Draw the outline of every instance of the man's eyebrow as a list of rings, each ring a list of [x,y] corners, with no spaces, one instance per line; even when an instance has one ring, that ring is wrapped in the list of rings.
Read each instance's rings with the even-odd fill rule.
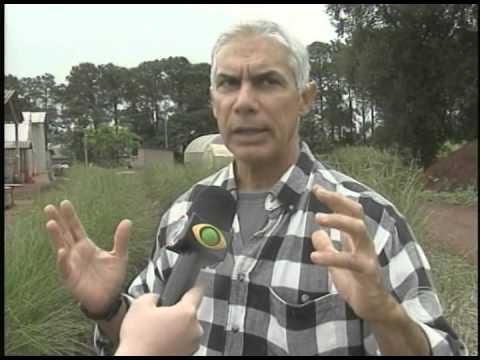
[[[216,77],[219,78],[219,77],[226,78],[238,78],[238,76],[237,75],[221,72],[219,73],[217,73]]]
[[[267,70],[265,71],[260,71],[251,75],[254,77],[266,77],[273,76],[280,77],[284,78],[285,76],[280,72],[276,70]]]
[[[251,73],[251,78],[256,79],[261,79],[269,77],[274,77],[288,81],[287,76],[285,75],[280,71],[274,69],[271,69],[267,70],[260,70],[256,72]],[[216,79],[226,79],[237,80],[241,77],[240,76],[236,74],[227,72],[220,72],[216,74]]]
[[[279,81],[284,82],[289,82],[288,76],[282,72],[274,69],[270,69],[272,70],[258,71],[257,73],[253,73],[251,77],[254,79],[262,80],[264,79],[273,78]]]

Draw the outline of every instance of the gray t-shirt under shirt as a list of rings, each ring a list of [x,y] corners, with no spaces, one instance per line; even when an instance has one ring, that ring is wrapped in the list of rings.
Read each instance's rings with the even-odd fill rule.
[[[239,220],[241,237],[244,246],[246,246],[256,232],[263,228],[267,221],[267,213],[265,209],[265,200],[269,192],[254,193],[240,192],[238,194],[237,211]]]

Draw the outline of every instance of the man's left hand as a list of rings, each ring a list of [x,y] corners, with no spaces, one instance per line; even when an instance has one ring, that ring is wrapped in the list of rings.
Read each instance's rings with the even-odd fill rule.
[[[358,203],[338,193],[328,191],[316,185],[313,190],[316,197],[333,211],[331,214],[320,213],[316,214],[315,219],[317,223],[325,227],[339,229],[343,243],[342,251],[338,251],[333,245],[331,240],[326,232],[322,230],[315,231],[312,235],[312,241],[315,251],[311,253],[311,259],[313,263],[328,267],[333,282],[339,294],[352,308],[357,316],[367,321],[380,321],[385,319],[398,305],[394,298],[385,289],[383,276],[381,272],[373,242],[369,237],[364,219],[363,207]]]

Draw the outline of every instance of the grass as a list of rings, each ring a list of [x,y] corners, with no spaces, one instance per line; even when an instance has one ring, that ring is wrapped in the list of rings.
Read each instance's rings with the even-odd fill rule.
[[[438,158],[444,158],[448,157],[451,153],[456,151],[466,144],[468,142],[464,141],[458,142],[448,140],[447,141],[443,143],[438,152],[437,157]]]
[[[418,200],[424,191],[420,179],[421,170],[415,166],[413,161],[406,167],[398,155],[365,146],[357,146],[355,147],[346,147],[340,148],[329,154],[318,156],[332,167],[365,184],[392,202],[405,216],[408,220],[412,228],[422,231],[425,221],[418,206]]]
[[[443,202],[448,204],[466,206],[478,206],[478,189],[473,186],[469,186],[464,189],[460,189],[453,191],[445,192],[447,191],[438,192],[430,190],[425,190],[422,195],[423,198],[428,201],[432,201]]]
[[[146,191],[150,198],[154,199],[154,204],[165,208],[173,202],[177,196],[190,188],[193,183],[213,173],[214,169],[210,168],[189,166],[156,164],[157,165],[151,165],[144,170],[143,175],[143,181]]]
[[[124,217],[133,221],[132,233],[129,243],[130,258],[126,286],[143,266],[151,250],[155,233],[162,213],[177,196],[189,188],[194,182],[212,172],[208,169],[158,165],[150,167],[133,175],[119,175],[110,169],[73,167],[68,175],[71,180],[62,182],[50,191],[42,192],[37,195],[31,208],[22,209],[15,214],[13,223],[6,225],[5,254],[5,349],[6,355],[93,355],[92,323],[83,317],[77,306],[61,285],[50,241],[45,229],[46,219],[42,210],[47,203],[57,204],[64,199],[71,199],[87,232],[101,248],[110,250],[112,246],[112,236],[117,225]],[[412,165],[405,167],[395,155],[365,147],[339,149],[333,153],[321,157],[332,166],[373,188],[392,201],[407,218],[432,265],[434,282],[450,323],[468,347],[470,354],[477,354],[477,268],[468,264],[461,258],[450,254],[430,240],[424,217],[418,205],[419,199],[426,195],[418,180],[419,170]]]
[[[100,247],[108,250],[112,249],[112,238],[116,225],[124,218],[130,218],[133,223],[132,235],[129,242],[130,264],[129,272],[134,272],[134,264],[144,257],[153,240],[153,233],[157,219],[152,216],[152,205],[142,184],[142,179],[136,176],[120,176],[111,171],[95,168],[80,168],[73,168],[69,175],[70,180],[50,191],[40,193],[35,197],[31,208],[19,210],[15,215],[13,223],[6,226],[5,253],[5,284],[6,302],[5,353],[11,355],[57,355],[92,354],[91,337],[91,323],[83,317],[75,303],[63,289],[58,273],[52,247],[45,228],[46,218],[42,210],[48,203],[57,204],[64,199],[71,200],[87,232]]]
[[[5,324],[5,353],[9,355],[93,355],[92,336],[92,322],[83,317],[74,301],[62,286],[60,276],[56,270],[56,262],[52,246],[45,228],[46,218],[42,209],[48,204],[58,205],[63,199],[70,199],[87,232],[99,247],[111,251],[115,228],[122,219],[129,218],[133,224],[129,245],[129,265],[125,287],[143,267],[152,248],[154,237],[162,212],[174,198],[206,174],[206,170],[169,166],[155,166],[133,175],[118,175],[115,170],[109,170],[93,167],[87,169],[79,165],[71,169],[68,175],[69,181],[62,181],[49,191],[36,194],[31,207],[19,209],[14,216],[14,221],[6,226],[5,239],[5,297],[6,301]]]
[[[461,257],[450,254],[447,250],[430,240],[424,247],[432,268],[434,283],[449,322],[451,326],[466,345],[470,355],[478,355],[478,268],[464,261]]]

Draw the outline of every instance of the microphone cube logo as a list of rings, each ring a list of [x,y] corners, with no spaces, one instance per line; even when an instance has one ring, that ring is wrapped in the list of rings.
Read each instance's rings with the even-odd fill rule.
[[[226,248],[226,241],[222,233],[219,229],[212,225],[208,224],[197,224],[192,227],[192,231],[196,239],[202,246],[207,248],[211,250],[222,250]]]

